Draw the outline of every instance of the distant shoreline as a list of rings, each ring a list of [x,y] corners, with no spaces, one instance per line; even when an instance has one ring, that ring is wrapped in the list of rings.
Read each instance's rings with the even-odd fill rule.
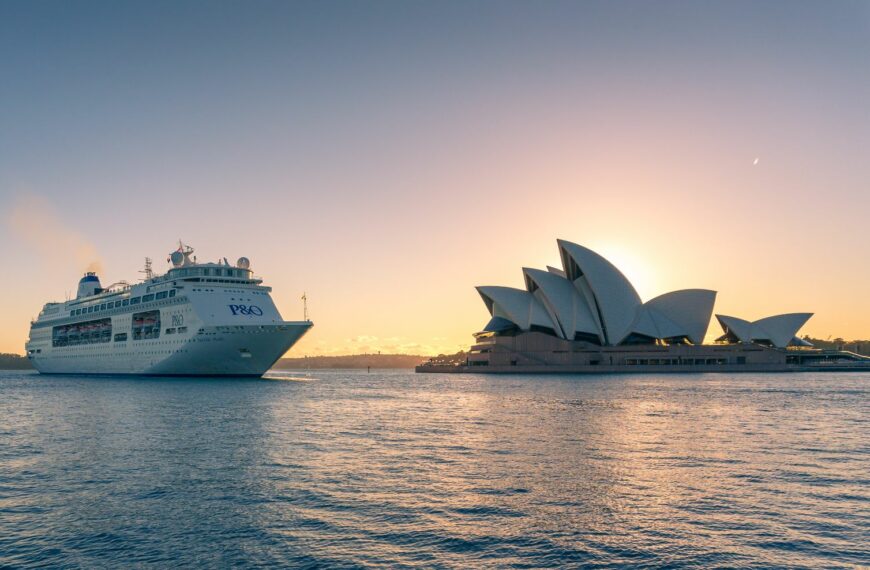
[[[419,355],[393,354],[369,354],[326,356],[314,356],[282,358],[271,368],[274,370],[297,369],[412,369],[430,360],[447,362],[464,361],[465,353],[457,353],[452,355],[441,355],[434,357]],[[803,337],[817,348],[853,351],[870,357],[870,340],[860,340],[846,341],[840,338],[828,340]],[[22,355],[6,353],[0,353],[0,370],[28,370],[33,368],[28,359]]]
[[[396,354],[364,354],[360,355],[320,356],[281,358],[271,369],[277,370],[296,369],[294,370],[312,369],[412,369],[428,360],[428,356]],[[33,369],[28,359],[21,355],[0,353],[0,370],[28,370]]]
[[[294,369],[365,369],[369,368],[378,369],[412,369],[428,360],[428,356],[395,354],[364,354],[362,355],[320,356],[281,358],[272,368],[273,370]]]

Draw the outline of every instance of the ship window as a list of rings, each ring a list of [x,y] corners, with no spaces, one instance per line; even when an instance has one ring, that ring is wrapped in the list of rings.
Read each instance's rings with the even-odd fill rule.
[[[177,290],[173,289],[169,291],[169,297],[174,297],[176,295],[176,291]]]
[[[140,297],[135,297],[137,298],[132,298],[130,301],[130,305],[134,305],[139,304],[141,299]]]
[[[128,306],[129,304],[129,299],[126,299],[122,300],[122,306]]]
[[[105,303],[100,305],[100,310],[104,310],[106,309],[106,305]]]
[[[87,313],[92,313],[94,308],[93,306],[89,306],[87,309]]]
[[[179,334],[188,332],[187,331],[187,327],[185,326],[181,327],[178,327],[177,331]]]
[[[142,302],[148,302],[154,300],[154,294],[147,294],[142,297]]]
[[[175,328],[167,328],[165,332],[167,335],[170,334],[175,334],[176,330]]]
[[[164,299],[167,297],[168,293],[167,291],[163,291],[156,294],[156,299]]]
[[[127,333],[117,333],[119,334],[115,334],[114,339],[115,342],[123,342],[127,340]]]
[[[108,342],[111,340],[112,327],[110,318],[101,319],[53,327],[52,332],[52,346],[59,347]]]
[[[160,337],[160,310],[155,310],[146,312],[134,313],[132,317],[132,338],[134,341],[138,340],[155,339]]]

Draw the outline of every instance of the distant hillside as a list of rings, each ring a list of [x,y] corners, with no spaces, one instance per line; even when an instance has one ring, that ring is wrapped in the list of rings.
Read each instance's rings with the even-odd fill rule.
[[[26,357],[15,354],[4,353],[0,353],[0,369],[10,370],[23,369],[32,369],[31,363]]]
[[[803,339],[809,341],[815,348],[824,349],[844,350],[853,352],[867,356],[870,356],[870,340],[854,340],[848,341],[841,338],[829,339],[826,340],[813,338],[804,335]]]
[[[396,369],[409,369],[430,360],[428,356],[396,354],[363,354],[364,355],[317,356],[294,358],[282,358],[275,364],[274,369],[364,369],[369,368]],[[859,340],[847,341],[841,338],[825,340],[807,337],[803,338],[812,343],[815,348],[846,350],[870,356],[870,340]],[[16,370],[33,369],[27,357],[16,354],[0,353],[0,370]],[[465,361],[467,354],[463,352],[450,355],[440,355],[431,359],[440,363],[457,363]]]
[[[323,369],[384,368],[413,368],[428,359],[428,357],[413,355],[393,355],[376,354],[368,355],[323,356],[281,359],[273,368],[280,369],[298,369],[302,368]],[[0,353],[0,370],[25,369],[32,369],[30,362],[26,357],[15,354]]]
[[[370,367],[375,368],[413,368],[429,359],[425,356],[397,354],[365,354],[363,355],[324,356],[316,356],[296,358],[283,358],[276,363],[273,368],[278,369],[363,369]]]

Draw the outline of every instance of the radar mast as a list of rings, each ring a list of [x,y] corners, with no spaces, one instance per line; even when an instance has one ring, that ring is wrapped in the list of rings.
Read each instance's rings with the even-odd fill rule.
[[[144,269],[138,272],[145,274],[145,281],[149,281],[153,278],[152,259],[146,256],[144,265]]]
[[[168,261],[172,264],[174,268],[190,266],[191,265],[195,265],[197,257],[193,256],[194,250],[191,246],[184,244],[180,239],[178,249],[170,254]]]

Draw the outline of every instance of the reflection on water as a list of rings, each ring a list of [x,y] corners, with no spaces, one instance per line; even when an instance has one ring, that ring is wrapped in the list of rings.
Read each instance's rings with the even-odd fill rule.
[[[266,373],[262,378],[262,380],[292,381],[307,382],[317,379],[310,373],[291,372],[284,370],[274,370]]]
[[[416,375],[404,372],[277,371],[262,380],[54,377],[0,371],[0,565],[263,565],[456,567],[483,566],[563,567],[591,565],[845,566],[870,564],[870,374],[726,376],[507,377]]]

